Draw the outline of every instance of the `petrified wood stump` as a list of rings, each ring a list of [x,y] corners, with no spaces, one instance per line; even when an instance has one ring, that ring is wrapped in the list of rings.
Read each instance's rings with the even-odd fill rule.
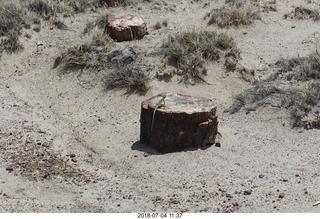
[[[129,16],[116,18],[108,21],[106,28],[106,31],[111,38],[119,42],[124,41],[129,41],[137,39],[141,39],[142,37],[148,33],[146,25],[143,19],[139,17],[128,15]]]
[[[125,0],[104,0],[109,7],[117,7],[121,5],[122,5]]]
[[[148,145],[156,149],[161,152],[172,152],[184,150],[190,148],[201,148],[209,144],[214,144],[217,133],[217,127],[218,125],[216,113],[216,107],[213,101],[209,99],[189,96],[172,93],[163,93],[142,102],[141,107],[141,115],[140,120],[141,124],[140,131],[140,143]]]

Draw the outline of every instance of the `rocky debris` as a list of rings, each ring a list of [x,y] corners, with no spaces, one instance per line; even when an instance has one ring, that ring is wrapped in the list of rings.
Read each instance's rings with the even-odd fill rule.
[[[11,172],[14,170],[15,175],[20,175],[29,179],[37,181],[53,179],[57,177],[61,179],[62,178],[67,181],[78,184],[88,183],[96,179],[95,174],[85,171],[76,168],[68,162],[68,159],[64,158],[58,153],[54,152],[49,146],[53,142],[36,140],[44,137],[42,133],[29,127],[26,129],[12,131],[2,130],[1,131],[3,138],[0,139],[0,154],[3,159],[3,163],[7,164],[6,171]],[[72,158],[72,162],[77,162],[76,158]],[[53,139],[47,136],[47,139]]]
[[[260,179],[265,177],[265,175],[261,174],[259,176]]]
[[[250,189],[248,190],[246,190],[242,193],[245,195],[251,195],[252,194],[252,190]]]
[[[142,18],[136,16],[128,15],[129,16],[125,16],[109,20],[106,26],[105,30],[110,37],[116,41],[120,42],[125,41],[130,41],[138,39],[141,39],[144,35],[148,34],[146,24]]]
[[[116,65],[127,65],[135,61],[136,59],[136,52],[132,49],[134,48],[129,47],[124,49],[116,50],[112,52],[108,55],[108,61],[113,64]]]

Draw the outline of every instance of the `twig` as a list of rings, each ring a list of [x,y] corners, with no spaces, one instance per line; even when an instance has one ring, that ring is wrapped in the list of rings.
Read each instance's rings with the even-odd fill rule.
[[[320,201],[318,201],[316,202],[311,206],[316,206],[320,204]]]

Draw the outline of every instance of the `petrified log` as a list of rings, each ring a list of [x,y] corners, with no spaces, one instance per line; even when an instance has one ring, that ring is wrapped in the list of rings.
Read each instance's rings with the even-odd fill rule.
[[[123,4],[124,0],[104,0],[109,7],[117,7]]]
[[[129,41],[137,39],[141,39],[142,37],[148,33],[146,25],[143,19],[139,17],[128,15],[129,16],[116,18],[108,21],[106,28],[106,31],[111,38],[119,42],[124,41]]]
[[[216,107],[213,101],[206,98],[194,97],[180,94],[170,93],[163,93],[142,102],[141,105],[141,113],[140,120],[141,124],[140,131],[140,143],[148,145],[156,149],[161,152],[174,152],[184,150],[190,148],[201,148],[214,143],[217,133],[217,129],[218,123],[216,113]]]

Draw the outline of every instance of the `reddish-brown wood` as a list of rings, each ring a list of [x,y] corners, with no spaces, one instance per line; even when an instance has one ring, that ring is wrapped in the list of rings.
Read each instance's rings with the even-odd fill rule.
[[[119,42],[124,41],[129,41],[137,39],[141,39],[142,37],[148,33],[146,25],[142,18],[130,15],[123,17],[121,17],[109,20],[106,27],[106,31],[111,38]]]
[[[213,101],[205,98],[193,97],[180,94],[170,93],[163,93],[142,102],[141,107],[141,115],[140,120],[141,124],[140,129],[140,143],[148,145],[156,149],[161,152],[171,152],[180,151],[191,148],[202,148],[210,144],[215,143],[217,132],[218,123],[216,113],[216,107]],[[154,113],[156,106],[163,96],[165,96],[165,103],[163,107],[156,109],[155,114]],[[153,121],[153,128],[152,125],[152,119]]]

